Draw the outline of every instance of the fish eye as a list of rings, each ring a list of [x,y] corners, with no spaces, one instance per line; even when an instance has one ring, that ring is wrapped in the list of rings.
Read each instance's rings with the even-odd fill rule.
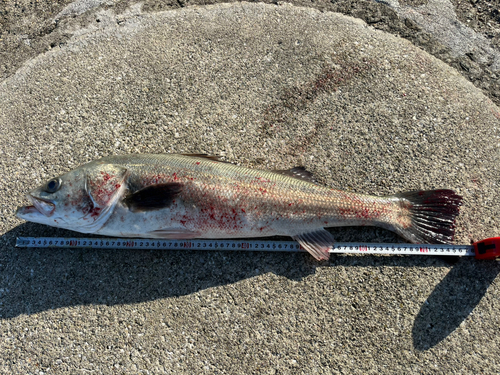
[[[58,178],[54,178],[50,180],[49,180],[46,185],[45,190],[48,193],[53,193],[57,191],[60,187],[61,183],[61,180]]]

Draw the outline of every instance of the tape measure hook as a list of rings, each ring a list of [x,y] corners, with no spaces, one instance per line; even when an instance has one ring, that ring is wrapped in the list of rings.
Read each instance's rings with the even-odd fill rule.
[[[495,237],[493,238],[485,239],[474,243],[473,245],[475,250],[475,255],[476,259],[491,260],[500,257],[500,237]]]

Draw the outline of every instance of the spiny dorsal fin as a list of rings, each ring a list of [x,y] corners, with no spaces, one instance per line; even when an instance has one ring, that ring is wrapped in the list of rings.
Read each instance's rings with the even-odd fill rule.
[[[182,192],[183,185],[179,183],[167,183],[161,184],[151,185],[126,196],[123,200],[123,203],[133,212],[137,212],[158,210],[170,206],[175,197],[176,197]]]
[[[317,182],[314,177],[312,173],[306,170],[305,167],[299,166],[286,170],[273,170],[274,173],[285,175],[316,184]]]
[[[213,155],[203,154],[199,153],[201,154],[192,153],[194,154],[181,154],[181,155],[189,157],[203,158],[215,161],[221,161],[219,156]]]

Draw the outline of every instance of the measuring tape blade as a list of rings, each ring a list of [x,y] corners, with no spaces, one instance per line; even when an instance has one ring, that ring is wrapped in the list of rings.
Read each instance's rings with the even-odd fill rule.
[[[296,241],[270,241],[248,240],[174,240],[107,238],[72,238],[50,237],[21,237],[16,240],[16,247],[43,248],[84,248],[107,249],[153,249],[176,250],[182,249],[199,250],[237,250],[291,252],[305,251]],[[404,244],[364,243],[336,243],[330,250],[330,253],[377,254],[404,255],[429,255],[452,256],[476,256],[474,246],[460,245]]]

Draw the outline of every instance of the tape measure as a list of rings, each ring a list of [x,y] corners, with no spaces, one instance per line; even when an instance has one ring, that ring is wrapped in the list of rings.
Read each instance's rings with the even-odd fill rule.
[[[171,240],[108,238],[73,238],[51,237],[21,237],[16,239],[16,247],[43,248],[83,248],[106,249],[153,249],[176,250],[182,249],[197,250],[226,250],[235,251],[239,250],[260,251],[294,252],[305,251],[296,241],[226,240]],[[330,250],[331,253],[376,254],[405,255],[472,256],[478,259],[494,259],[500,256],[500,237],[495,237],[476,242],[472,245],[416,244],[354,243],[335,243]]]

